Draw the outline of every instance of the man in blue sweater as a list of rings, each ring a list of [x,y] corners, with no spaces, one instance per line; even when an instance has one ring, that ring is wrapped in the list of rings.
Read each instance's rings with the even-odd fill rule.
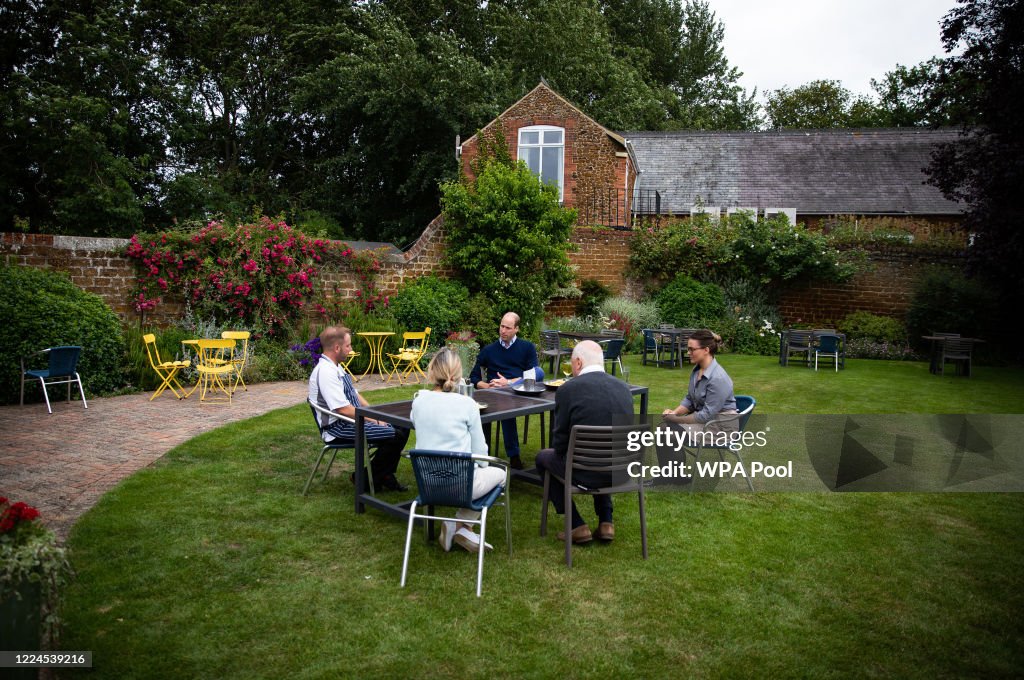
[[[521,378],[524,371],[534,368],[537,380],[543,380],[543,370],[539,367],[536,349],[531,342],[517,338],[519,327],[520,317],[511,311],[502,317],[499,329],[499,340],[484,347],[478,356],[470,377],[472,383],[479,389],[497,388],[505,387]],[[520,454],[519,442],[515,419],[501,422],[504,443],[510,466],[515,469],[523,469]],[[486,369],[488,380],[483,380],[482,369]]]

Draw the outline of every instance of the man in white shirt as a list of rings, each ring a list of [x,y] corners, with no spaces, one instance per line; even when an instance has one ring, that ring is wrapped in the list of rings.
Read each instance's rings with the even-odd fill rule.
[[[355,419],[355,405],[368,406],[368,402],[355,389],[351,377],[340,365],[352,351],[352,332],[344,327],[332,326],[327,328],[320,334],[321,356],[309,379],[309,399],[322,407],[353,419]],[[364,430],[367,442],[376,445],[376,452],[370,461],[375,489],[404,491],[408,488],[401,484],[394,475],[409,436],[409,431],[381,421],[366,418]],[[355,445],[355,427],[353,423],[342,419],[335,419],[324,428],[325,442]]]

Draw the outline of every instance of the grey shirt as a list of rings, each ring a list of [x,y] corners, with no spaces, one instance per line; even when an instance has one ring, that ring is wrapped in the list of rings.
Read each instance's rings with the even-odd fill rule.
[[[698,378],[700,367],[695,365],[691,373],[687,395],[680,404],[686,407],[695,416],[695,420],[699,423],[704,424],[713,419],[723,411],[736,411],[736,401],[733,392],[733,382],[724,369],[718,364],[717,360],[713,359],[702,377]]]

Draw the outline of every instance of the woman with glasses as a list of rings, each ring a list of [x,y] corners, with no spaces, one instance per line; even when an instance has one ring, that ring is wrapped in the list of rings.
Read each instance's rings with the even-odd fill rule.
[[[704,429],[705,424],[718,418],[720,414],[733,414],[737,413],[732,379],[716,360],[715,355],[721,343],[721,337],[708,329],[701,329],[692,334],[687,342],[687,346],[690,363],[694,365],[690,378],[687,395],[675,409],[664,409],[663,414],[668,421],[684,425],[688,429]]]

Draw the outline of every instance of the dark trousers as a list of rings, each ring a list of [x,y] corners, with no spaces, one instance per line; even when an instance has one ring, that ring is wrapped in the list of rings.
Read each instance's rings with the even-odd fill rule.
[[[565,515],[565,509],[564,499],[565,487],[561,479],[565,479],[566,465],[566,458],[555,453],[554,449],[541,449],[536,458],[536,465],[539,472],[549,471],[551,475],[549,489],[550,499],[557,513]],[[592,495],[595,512],[599,522],[613,522],[613,506],[611,496],[606,494]],[[588,479],[584,473],[577,473],[574,477],[573,482],[574,486],[585,488],[589,486],[599,487],[607,483]],[[571,500],[572,524],[573,529],[585,524],[576,506],[575,502]]]
[[[520,445],[517,427],[517,420],[514,418],[506,420],[500,422],[506,454],[509,458],[520,456]]]
[[[374,480],[379,480],[395,473],[401,458],[401,454],[405,447],[410,433],[408,429],[394,426],[394,437],[387,439],[379,439],[372,442],[376,447],[376,452],[370,461]]]

